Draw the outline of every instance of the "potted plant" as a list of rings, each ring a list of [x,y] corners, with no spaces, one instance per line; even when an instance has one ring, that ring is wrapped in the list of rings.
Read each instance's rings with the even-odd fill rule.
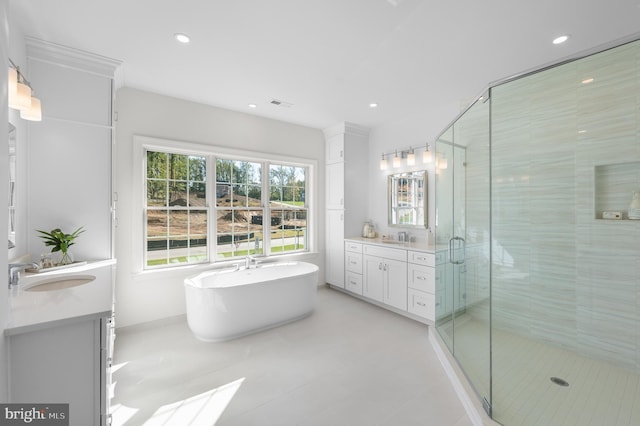
[[[66,265],[72,263],[73,261],[68,251],[69,247],[75,244],[75,240],[84,230],[82,226],[69,235],[65,233],[59,228],[54,229],[49,232],[39,230],[35,230],[42,235],[39,236],[45,241],[45,246],[52,246],[51,252],[61,252],[62,255],[58,265]]]

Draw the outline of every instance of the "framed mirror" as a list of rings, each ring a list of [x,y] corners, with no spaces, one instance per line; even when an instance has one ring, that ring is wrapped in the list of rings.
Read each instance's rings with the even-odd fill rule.
[[[413,227],[428,228],[427,213],[427,171],[414,171],[388,175],[388,224],[392,226]]]

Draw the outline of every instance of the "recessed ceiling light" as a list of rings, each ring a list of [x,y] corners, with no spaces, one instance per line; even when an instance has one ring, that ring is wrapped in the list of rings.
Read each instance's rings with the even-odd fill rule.
[[[378,107],[378,104],[376,103],[370,103],[369,106],[370,108],[374,108]]]
[[[569,35],[563,35],[558,37],[553,40],[553,44],[560,44],[565,42],[569,39]]]
[[[247,105],[251,108],[257,108],[257,105],[255,104],[249,104]]]
[[[190,37],[185,34],[180,33],[176,33],[174,36],[177,41],[181,43],[186,44],[190,42]]]

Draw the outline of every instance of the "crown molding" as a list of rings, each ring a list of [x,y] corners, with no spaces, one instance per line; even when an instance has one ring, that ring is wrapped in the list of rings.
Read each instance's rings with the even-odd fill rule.
[[[334,136],[344,134],[354,135],[363,137],[368,138],[370,129],[363,126],[358,125],[354,123],[347,122],[343,122],[322,130],[324,134],[326,139],[328,139]]]
[[[32,37],[26,36],[25,38],[27,58],[51,63],[113,79],[122,64],[122,61],[95,54]]]

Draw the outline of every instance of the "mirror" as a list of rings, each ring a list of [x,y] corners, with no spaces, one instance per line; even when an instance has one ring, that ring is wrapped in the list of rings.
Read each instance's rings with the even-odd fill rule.
[[[388,223],[392,226],[417,227],[428,227],[427,218],[427,175],[426,171],[415,171],[388,175],[388,188],[389,192],[388,201]]]
[[[15,205],[16,197],[15,190],[16,172],[15,168],[16,160],[16,128],[10,122],[8,125],[9,130],[8,133],[8,143],[9,151],[8,155],[9,165],[9,176],[8,213],[8,249],[15,247],[16,238],[15,237]]]

